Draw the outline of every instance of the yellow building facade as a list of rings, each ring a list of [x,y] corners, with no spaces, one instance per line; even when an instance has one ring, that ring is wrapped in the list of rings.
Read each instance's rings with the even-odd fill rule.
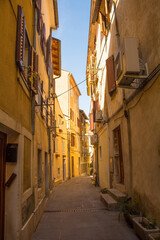
[[[81,94],[79,89],[72,74],[68,71],[62,70],[62,74],[60,78],[56,80],[55,86],[57,97],[63,113],[67,121],[67,125],[68,149],[68,170],[69,178],[76,177],[80,175],[80,128],[79,107],[79,97]]]
[[[24,239],[29,240],[38,223],[53,183],[51,143],[52,109],[50,94],[52,88],[51,84],[53,75],[52,68],[51,48],[52,36],[52,31],[58,28],[58,9],[56,0],[42,1],[30,1],[32,0],[20,1],[0,1],[0,27],[2,35],[0,50],[1,54],[0,59],[0,137],[1,135],[0,148],[4,150],[1,153],[0,163],[3,169],[0,180],[2,193],[0,201],[0,238],[8,240],[11,239]],[[6,155],[2,153],[6,151]]]
[[[83,110],[80,109],[80,137],[81,151],[80,168],[80,172],[81,176],[91,175],[90,174],[90,161],[89,144],[89,127],[88,118]]]
[[[67,136],[67,122],[63,114],[61,109],[57,97],[55,100],[55,114],[56,126],[55,124],[56,129],[55,133],[56,133],[53,150],[54,154],[53,171],[54,175],[53,173],[54,181],[55,185],[67,180],[68,178],[68,159]]]
[[[69,77],[70,94],[70,133],[69,131],[70,137],[70,147],[71,145],[70,152],[70,161],[71,177],[76,177],[80,175],[80,160],[81,156],[80,151],[80,127],[79,108],[79,97],[81,94],[78,88],[78,85],[76,88],[76,83],[72,74],[70,74]]]

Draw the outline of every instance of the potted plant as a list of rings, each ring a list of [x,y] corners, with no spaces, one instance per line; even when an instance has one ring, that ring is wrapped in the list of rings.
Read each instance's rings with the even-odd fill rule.
[[[150,234],[149,235],[149,240],[160,240],[160,233],[152,233]]]
[[[107,188],[103,188],[102,190],[101,188],[101,192],[104,194],[108,193],[107,192]]]
[[[133,219],[133,226],[136,233],[142,240],[148,240],[149,238],[149,234],[154,233],[155,233],[159,232],[159,228],[155,225],[155,223],[150,222],[147,218],[143,217],[136,217],[134,218]]]
[[[139,206],[136,202],[132,201],[131,201],[127,203],[124,210],[124,217],[126,221],[129,226],[133,227],[133,218],[139,216],[140,213]]]
[[[119,220],[121,215],[123,212],[123,215],[127,223],[130,227],[133,227],[133,218],[139,215],[140,213],[139,207],[137,203],[136,202],[131,200],[131,198],[128,198],[124,199],[124,200],[120,202],[120,209]]]

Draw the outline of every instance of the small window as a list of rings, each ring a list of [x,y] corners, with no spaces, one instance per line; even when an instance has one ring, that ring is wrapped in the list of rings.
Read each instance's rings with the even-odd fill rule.
[[[55,153],[58,153],[59,148],[58,143],[59,145],[58,138],[56,136],[55,143]]]
[[[62,140],[62,154],[65,154],[65,140]]]
[[[99,149],[100,153],[99,152],[100,156],[100,160],[102,160],[102,149],[100,145]]]
[[[71,146],[74,147],[75,145],[75,135],[73,134],[71,134]]]
[[[58,168],[58,175],[60,175],[60,168]]]

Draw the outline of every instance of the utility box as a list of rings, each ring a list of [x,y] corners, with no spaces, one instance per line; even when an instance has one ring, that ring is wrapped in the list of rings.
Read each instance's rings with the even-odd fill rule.
[[[137,38],[133,38],[129,37],[131,38],[124,38],[124,41],[122,51],[125,58],[125,74],[136,74],[140,73],[139,57],[138,44],[139,46],[138,40]]]
[[[91,145],[95,145],[94,146],[98,144],[98,136],[99,135],[95,134],[91,136]]]
[[[98,121],[102,121],[103,119],[102,110],[97,110],[96,113],[96,123]]]

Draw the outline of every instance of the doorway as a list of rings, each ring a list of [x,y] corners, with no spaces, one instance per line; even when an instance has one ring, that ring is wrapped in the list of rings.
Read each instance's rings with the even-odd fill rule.
[[[45,195],[47,198],[48,194],[48,155],[46,151],[45,153]]]
[[[115,177],[116,183],[119,183],[124,184],[124,170],[123,159],[122,152],[121,135],[120,126],[113,131],[114,137],[114,151],[115,167]]]
[[[0,239],[4,240],[4,230],[5,214],[5,160],[6,144],[6,134],[0,132]]]
[[[72,155],[72,177],[74,177],[74,157]]]
[[[63,158],[63,181],[67,180],[66,179],[66,160],[64,156]]]
[[[81,174],[81,166],[80,161],[80,157],[78,158],[79,160],[79,177]]]

